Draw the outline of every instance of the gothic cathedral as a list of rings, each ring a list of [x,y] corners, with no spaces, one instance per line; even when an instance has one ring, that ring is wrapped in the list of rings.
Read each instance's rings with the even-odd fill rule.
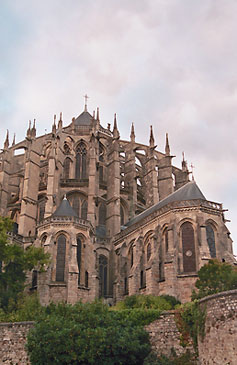
[[[50,264],[43,273],[38,273],[36,268],[29,275],[29,291],[37,290],[41,303],[45,305],[52,301],[74,303],[80,300],[88,302],[102,296],[108,303],[114,303],[129,295],[135,294],[172,295],[183,302],[190,299],[191,292],[197,277],[197,271],[211,258],[217,258],[231,263],[235,261],[232,252],[232,241],[226,225],[222,205],[206,199],[194,180],[190,181],[188,168],[184,157],[180,169],[172,165],[172,158],[167,134],[164,153],[157,150],[151,127],[149,146],[135,142],[135,132],[132,124],[129,141],[121,140],[115,115],[112,130],[109,123],[106,129],[100,124],[99,109],[91,115],[85,106],[85,110],[67,126],[63,127],[62,114],[57,124],[55,116],[51,133],[36,137],[35,123],[29,126],[25,140],[10,147],[8,132],[0,158],[0,215],[11,217],[15,223],[11,239],[26,249],[31,245],[42,246],[51,256]]]

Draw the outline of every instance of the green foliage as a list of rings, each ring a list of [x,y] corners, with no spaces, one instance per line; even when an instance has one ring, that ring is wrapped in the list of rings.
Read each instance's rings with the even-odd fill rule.
[[[31,363],[36,365],[47,364],[96,364],[100,365],[113,364],[143,364],[144,358],[150,353],[149,334],[143,329],[143,325],[148,319],[144,320],[145,314],[143,316],[143,320],[138,324],[139,313],[131,317],[131,312],[110,310],[104,305],[99,302],[88,304],[77,303],[73,306],[61,304],[56,305],[52,304],[46,308],[45,313],[41,314],[34,328],[29,332],[28,337],[27,347]]]
[[[233,289],[237,289],[237,268],[232,265],[226,263],[222,263],[215,259],[209,261],[209,263],[205,265],[199,270],[198,275],[198,279],[195,285],[199,290],[198,292],[193,291],[192,295],[192,299],[199,299],[212,294]]]
[[[124,301],[119,302],[116,306],[115,309],[119,310],[124,309],[156,309],[160,311],[169,310],[173,309],[176,305],[180,303],[180,302],[176,300],[177,299],[173,297],[168,295],[157,296],[149,295],[133,295],[131,296],[127,296]]]
[[[41,317],[46,309],[45,307],[41,306],[36,293],[29,295],[22,293],[19,294],[17,302],[13,302],[13,308],[12,310],[11,305],[12,301],[10,299],[8,307],[8,311],[3,311],[5,310],[0,309],[0,322],[12,322],[31,321],[35,321],[36,319]]]
[[[205,325],[206,311],[201,309],[199,305],[198,301],[194,300],[196,301],[186,303],[180,307],[176,314],[175,319],[177,327],[181,334],[180,339],[181,345],[185,347],[189,344],[191,340],[193,346],[196,353],[198,352],[198,335],[203,339],[205,332]]]
[[[162,355],[158,357],[155,353],[151,352],[145,360],[143,365],[192,365],[196,364],[196,360],[195,356],[188,351],[187,351],[183,354],[179,356],[178,356],[174,350],[172,352],[171,350],[171,355],[169,356]]]
[[[8,244],[7,233],[12,230],[12,221],[8,218],[0,217],[0,261],[1,265],[0,272],[0,307],[5,311],[16,309],[13,304],[17,302],[18,295],[23,291],[26,278],[26,271],[31,270],[37,266],[38,270],[42,271],[45,263],[46,265],[49,261],[49,255],[44,253],[43,248],[36,248],[32,246],[25,250],[17,244]]]

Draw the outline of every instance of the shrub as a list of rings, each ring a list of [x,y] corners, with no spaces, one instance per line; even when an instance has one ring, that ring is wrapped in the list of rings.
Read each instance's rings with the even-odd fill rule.
[[[150,353],[149,334],[142,328],[147,319],[144,313],[142,321],[140,312],[133,315],[128,311],[111,311],[104,305],[99,302],[90,304],[86,304],[78,303],[74,306],[61,304],[56,305],[52,304],[46,308],[45,313],[42,314],[36,325],[28,334],[27,347],[30,360],[34,365],[49,364],[96,364],[100,365],[115,364],[143,364],[145,357]]]

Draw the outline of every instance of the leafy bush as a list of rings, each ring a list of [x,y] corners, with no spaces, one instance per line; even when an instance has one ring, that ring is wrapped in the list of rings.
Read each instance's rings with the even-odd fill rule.
[[[52,304],[47,307],[44,313],[42,313],[34,328],[29,332],[28,337],[27,347],[31,363],[36,365],[47,364],[96,364],[100,365],[112,364],[142,364],[145,358],[150,352],[149,334],[143,329],[143,325],[154,318],[155,314],[148,311],[142,314],[142,310],[134,311],[121,311],[109,310],[108,307],[98,302],[90,304],[86,304],[78,303],[74,306],[61,304],[56,305]]]
[[[198,292],[193,291],[192,295],[192,299],[199,299],[212,294],[233,289],[237,289],[237,268],[227,263],[222,263],[215,259],[209,261],[209,263],[205,265],[199,270],[198,275],[198,279],[195,285],[199,290]]]
[[[148,295],[131,295],[133,296],[128,296],[124,299],[125,300],[120,302],[116,305],[115,309],[119,310],[124,309],[156,309],[160,311],[169,310],[173,309],[176,305],[181,303],[175,298],[171,296],[167,295],[158,296]]]
[[[179,356],[178,356],[174,350],[172,352],[171,350],[171,355],[169,356],[162,355],[158,357],[155,353],[151,352],[145,360],[143,365],[192,365],[196,364],[196,360],[195,356],[188,351],[187,351],[183,354]]]

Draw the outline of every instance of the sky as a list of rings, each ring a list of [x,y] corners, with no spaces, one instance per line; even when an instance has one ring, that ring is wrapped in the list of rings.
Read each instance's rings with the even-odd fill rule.
[[[169,133],[170,146],[174,165],[180,168],[183,150],[189,166],[193,164],[194,178],[206,198],[211,201],[223,203],[226,219],[232,221],[227,224],[234,242],[234,251],[237,255],[237,191],[236,187],[237,173],[236,164],[237,146],[236,142],[237,90],[237,0],[231,0],[85,0],[43,0],[39,1],[25,0],[0,0],[0,144],[1,148],[8,128],[11,142],[15,131],[17,143],[25,138],[29,120],[36,119],[37,135],[50,132],[54,114],[62,112],[64,125],[68,124],[83,111],[84,105],[83,95],[89,94],[88,109],[91,113],[99,106],[102,126],[113,122],[113,116],[116,112],[121,139],[129,139],[131,123],[134,123],[137,142],[149,144],[149,126],[153,125],[155,140],[158,150],[164,151],[165,133]]]

